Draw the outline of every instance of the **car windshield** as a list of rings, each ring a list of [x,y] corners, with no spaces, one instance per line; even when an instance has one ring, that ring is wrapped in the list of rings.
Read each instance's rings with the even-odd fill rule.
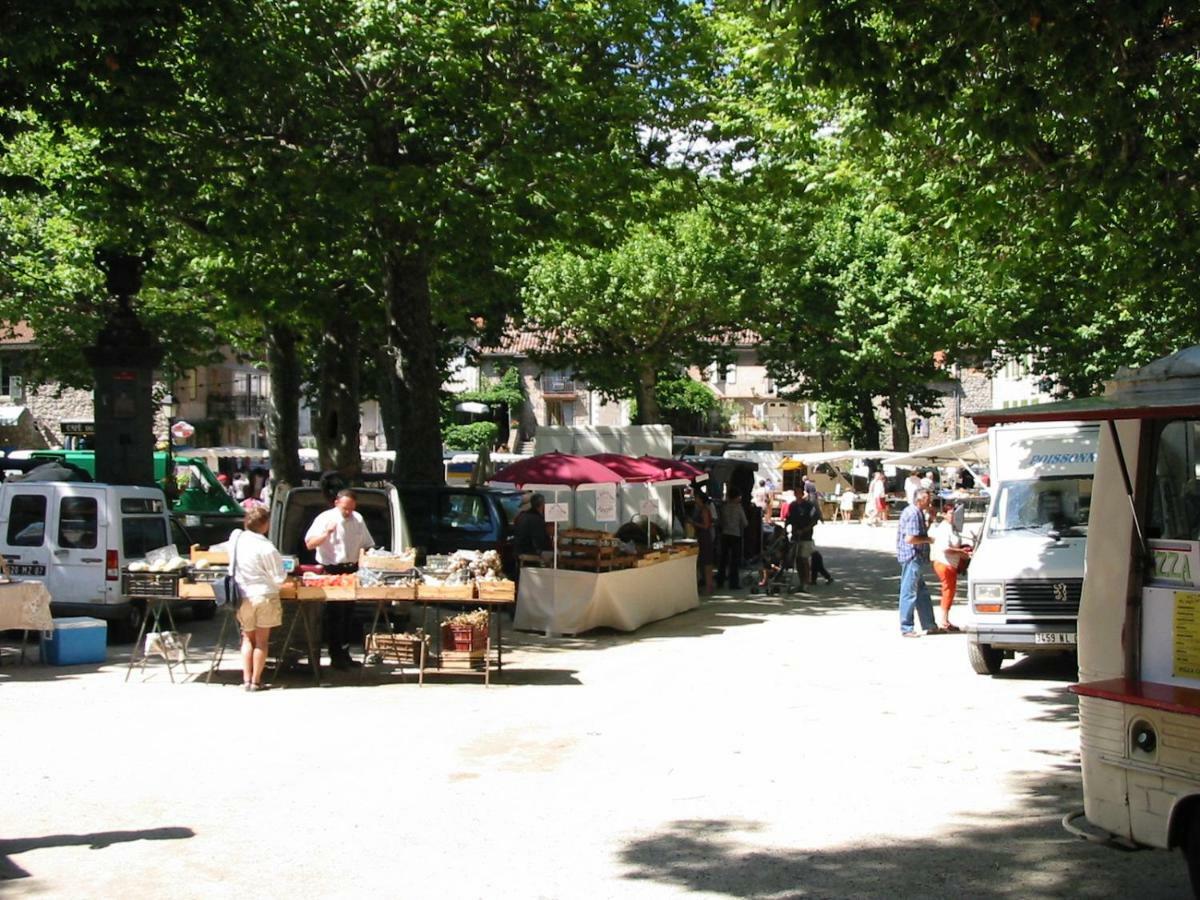
[[[1089,476],[1047,478],[1028,481],[1013,481],[1002,484],[993,506],[988,528],[989,535],[1025,531],[1049,533],[1055,532],[1062,536],[1084,536],[1087,532],[1093,478]]]

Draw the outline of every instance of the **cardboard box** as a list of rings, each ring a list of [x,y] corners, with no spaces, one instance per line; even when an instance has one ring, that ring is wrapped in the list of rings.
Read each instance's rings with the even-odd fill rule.
[[[106,662],[107,623],[101,619],[86,617],[53,618],[54,630],[41,633],[41,651],[44,662],[51,665],[63,666]]]

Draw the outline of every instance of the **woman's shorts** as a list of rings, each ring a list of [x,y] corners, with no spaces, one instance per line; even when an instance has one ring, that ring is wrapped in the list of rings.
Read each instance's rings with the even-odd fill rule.
[[[245,598],[237,610],[237,619],[243,631],[252,631],[259,629],[276,627],[282,624],[282,605],[278,596],[268,597]]]

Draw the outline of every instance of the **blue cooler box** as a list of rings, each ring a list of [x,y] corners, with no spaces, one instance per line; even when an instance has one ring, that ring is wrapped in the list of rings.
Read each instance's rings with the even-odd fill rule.
[[[53,618],[54,631],[41,633],[41,655],[46,664],[62,666],[106,662],[107,623],[101,619],[86,617]]]

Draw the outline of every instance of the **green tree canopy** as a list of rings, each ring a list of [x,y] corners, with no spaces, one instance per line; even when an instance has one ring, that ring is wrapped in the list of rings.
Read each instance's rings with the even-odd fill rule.
[[[661,372],[677,372],[691,364],[708,362],[740,328],[743,296],[750,274],[749,259],[721,223],[720,213],[707,205],[668,215],[654,222],[631,225],[623,240],[608,250],[591,250],[558,244],[533,259],[523,292],[524,312],[531,326],[549,336],[549,348],[538,355],[541,362],[574,372],[609,397],[635,397],[639,423],[657,423],[660,417],[656,386]]]

